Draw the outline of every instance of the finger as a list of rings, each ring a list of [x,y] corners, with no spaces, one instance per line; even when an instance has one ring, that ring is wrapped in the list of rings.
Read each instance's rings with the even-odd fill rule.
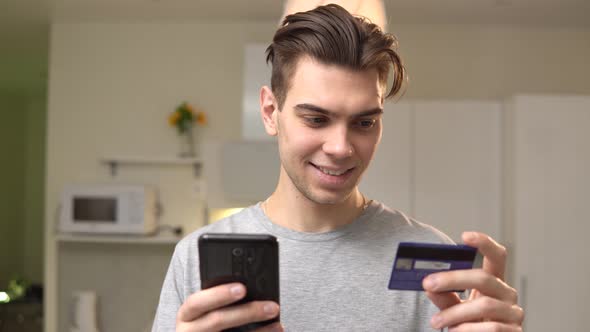
[[[225,307],[205,314],[201,319],[193,322],[195,330],[200,331],[218,331],[240,326],[245,325],[250,323],[266,321],[275,317],[279,314],[279,306],[275,302],[267,301],[254,301],[243,304]]]
[[[518,326],[512,325],[496,322],[482,322],[478,323],[464,323],[460,325],[453,327],[449,328],[449,332],[484,332],[488,331],[493,332],[523,332],[522,327]]]
[[[452,292],[438,293],[431,292],[426,290],[426,294],[431,301],[441,310],[442,310],[462,302],[458,295]]]
[[[476,289],[472,289],[474,288],[470,289],[469,290],[469,295],[468,300],[472,300],[477,298],[481,296],[479,291]]]
[[[462,237],[465,244],[477,248],[481,253],[484,256],[483,269],[501,279],[504,280],[505,268],[507,256],[507,252],[506,248],[498,243],[486,234],[475,232],[463,232]]]
[[[275,322],[277,323],[270,324],[260,328],[257,329],[253,332],[279,332],[284,331],[284,329],[280,322]]]
[[[475,289],[481,294],[513,304],[517,303],[517,294],[516,290],[508,285],[500,279],[481,269],[470,269],[468,270],[457,270],[434,273],[426,277],[423,281],[423,286],[425,290],[436,293],[445,292],[462,289]]]
[[[512,305],[489,297],[481,297],[472,301],[466,301],[454,306],[448,308],[433,316],[431,323],[433,327],[439,329],[445,327],[453,326],[468,322],[480,321],[485,320],[499,322],[509,324],[521,324],[524,318],[523,310],[516,305]]]
[[[246,293],[244,285],[237,283],[231,283],[210,288],[197,292],[188,297],[179,309],[177,316],[177,320],[183,322],[189,322],[205,314],[210,311],[220,308],[237,301],[244,297]]]

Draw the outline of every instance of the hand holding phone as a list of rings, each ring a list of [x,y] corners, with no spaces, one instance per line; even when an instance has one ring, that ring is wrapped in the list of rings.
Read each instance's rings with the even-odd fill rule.
[[[176,318],[176,331],[183,331],[206,332],[228,330],[230,331],[237,326],[242,326],[257,322],[266,321],[278,316],[279,310],[278,304],[270,301],[255,301],[246,303],[239,305],[232,305],[244,298],[246,291],[245,286],[239,283],[232,283],[217,286],[196,292],[188,297],[179,309]],[[257,332],[272,331],[282,331],[282,326],[279,322],[265,326],[255,331]]]
[[[219,285],[238,282],[246,286],[246,294],[242,299],[232,305],[246,304],[253,301],[272,301],[279,304],[279,283],[278,244],[276,238],[270,235],[260,234],[235,234],[205,233],[199,239],[199,253],[201,284],[201,289],[206,290]],[[235,328],[229,331],[248,331],[279,321],[278,316],[272,319],[261,322],[248,324]]]

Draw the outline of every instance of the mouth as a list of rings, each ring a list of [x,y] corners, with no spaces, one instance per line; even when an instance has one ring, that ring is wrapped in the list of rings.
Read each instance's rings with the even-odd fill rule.
[[[317,165],[310,162],[311,165],[324,174],[335,177],[338,177],[346,175],[353,171],[355,167],[349,168],[329,168]]]

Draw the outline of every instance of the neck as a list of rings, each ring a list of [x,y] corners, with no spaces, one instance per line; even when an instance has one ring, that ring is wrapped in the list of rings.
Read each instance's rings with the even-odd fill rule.
[[[323,204],[315,202],[306,197],[296,190],[286,190],[279,185],[273,194],[262,203],[262,207],[267,217],[275,223],[286,228],[301,232],[317,233],[326,232],[333,230],[351,223],[361,214],[369,203],[356,187],[350,196],[341,202],[330,204]]]

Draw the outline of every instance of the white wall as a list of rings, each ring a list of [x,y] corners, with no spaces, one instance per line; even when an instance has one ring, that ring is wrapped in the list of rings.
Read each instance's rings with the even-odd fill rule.
[[[247,23],[233,22],[229,23],[182,23],[174,24],[138,23],[62,23],[53,25],[51,35],[47,157],[46,218],[46,244],[47,322],[50,332],[56,329],[57,280],[56,267],[60,263],[60,285],[68,285],[68,280],[77,270],[74,266],[55,261],[56,246],[52,233],[58,194],[66,182],[148,182],[160,185],[166,210],[162,222],[173,224],[183,223],[191,230],[201,225],[195,195],[191,190],[192,169],[123,168],[116,179],[111,179],[107,169],[98,163],[99,158],[106,155],[173,155],[177,148],[175,132],[167,126],[166,116],[180,101],[187,100],[204,109],[209,114],[210,124],[197,136],[203,140],[232,140],[241,137],[241,125],[243,46],[250,42],[269,42],[276,22]],[[585,63],[590,57],[590,31],[560,29],[481,26],[428,26],[396,25],[392,23],[390,29],[398,34],[401,41],[401,51],[410,74],[410,83],[406,97],[428,99],[502,99],[516,93],[590,93],[590,67]],[[149,276],[152,286],[149,291],[158,292],[168,259],[161,258],[162,270]],[[136,317],[140,325],[145,322],[145,317]],[[63,297],[58,310],[65,310]],[[116,303],[123,310],[128,303]],[[115,285],[117,280],[103,279]],[[67,289],[62,289],[60,294],[67,295]]]
[[[239,118],[241,91],[242,48],[247,40],[270,39],[268,24],[227,24],[221,25],[189,24],[57,24],[52,29],[50,75],[48,165],[48,212],[52,212],[56,204],[56,196],[63,184],[74,181],[91,182],[112,182],[108,170],[98,162],[99,158],[112,155],[135,156],[174,156],[179,149],[175,130],[167,125],[167,115],[181,102],[186,100],[208,112],[210,122],[206,128],[198,128],[197,139],[236,139],[240,137],[241,129]],[[120,169],[116,182],[147,181],[162,186],[164,203],[176,204],[165,210],[164,223],[178,223],[178,219],[186,217],[170,208],[182,208],[185,194],[190,196],[190,186],[184,186],[192,177],[192,169],[188,168],[176,172],[168,169],[162,170],[128,167]],[[168,180],[159,177],[170,177],[181,185],[166,193]]]
[[[587,61],[590,56],[590,30],[542,27],[478,26],[446,25],[396,25],[392,23],[389,29],[397,34],[400,41],[400,50],[406,63],[410,78],[410,85],[406,96],[412,98],[485,98],[506,98],[518,93],[571,93],[588,94],[590,90],[590,83],[587,79],[590,71]]]
[[[163,224],[184,224],[186,231],[194,230],[203,224],[199,195],[192,190],[193,170],[189,167],[145,167],[127,166],[120,168],[118,176],[111,179],[108,169],[98,161],[101,157],[110,155],[173,156],[178,150],[176,132],[167,125],[167,115],[179,103],[186,100],[205,110],[209,116],[209,125],[197,135],[198,139],[238,139],[241,135],[240,115],[242,80],[242,49],[246,42],[270,40],[272,24],[96,24],[54,24],[51,35],[47,161],[46,240],[47,325],[50,331],[56,330],[57,298],[59,294],[60,331],[67,328],[67,305],[72,290],[82,286],[79,280],[88,279],[87,288],[97,289],[99,297],[104,301],[112,299],[103,285],[120,285],[120,273],[109,273],[101,278],[94,276],[91,269],[80,270],[79,260],[66,258],[79,257],[84,250],[106,271],[119,271],[125,257],[130,265],[136,255],[123,255],[115,260],[95,256],[102,251],[93,247],[65,245],[59,246],[61,261],[56,260],[56,245],[53,235],[58,196],[64,184],[72,182],[135,182],[159,185],[164,206]],[[140,268],[130,279],[141,279],[153,296],[147,305],[137,308],[134,297],[128,296],[121,301],[102,302],[114,312],[127,312],[136,319],[100,320],[102,330],[141,330],[151,317],[172,249],[164,246],[158,264],[150,264],[160,269],[145,275]],[[130,327],[128,320],[137,324]],[[58,275],[60,288],[56,289]]]

